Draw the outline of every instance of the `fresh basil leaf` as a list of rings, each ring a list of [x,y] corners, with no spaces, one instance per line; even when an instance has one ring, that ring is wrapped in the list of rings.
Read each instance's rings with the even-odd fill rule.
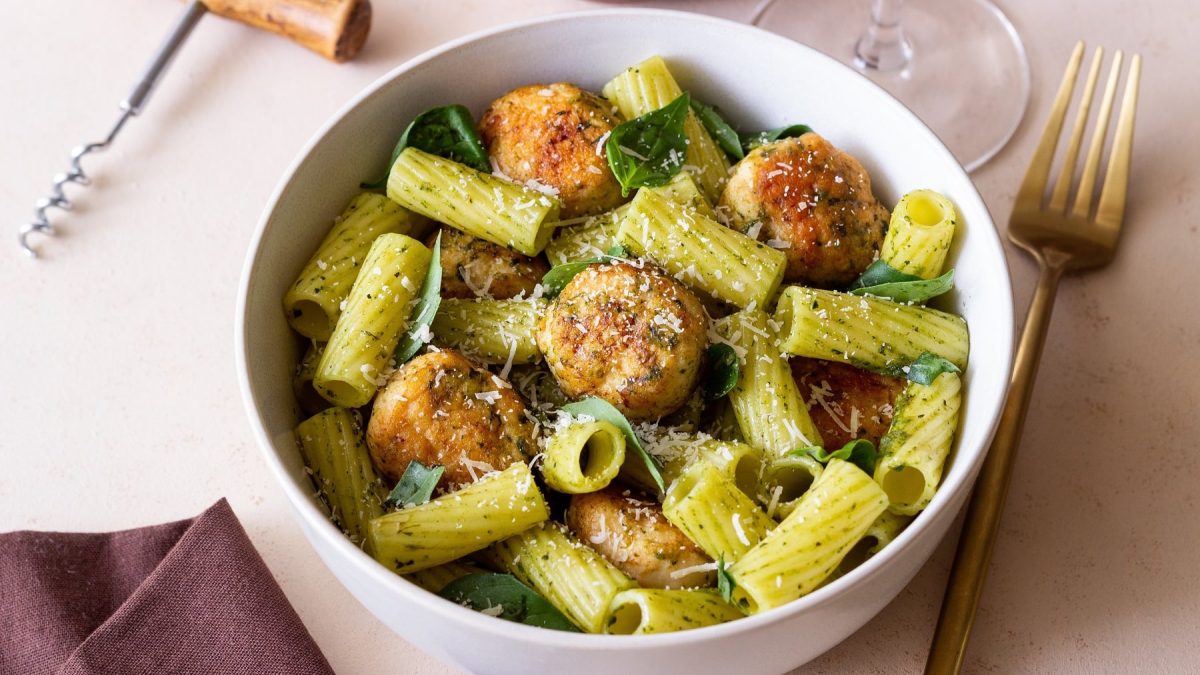
[[[732,593],[736,586],[736,582],[730,574],[722,553],[717,563],[717,588],[720,595],[725,602],[732,603]]]
[[[777,140],[785,138],[798,137],[814,130],[810,127],[803,124],[790,125],[760,132],[740,135],[740,140],[746,154],[755,148]]]
[[[887,284],[911,281],[921,281],[921,277],[902,272],[894,268],[882,259],[878,259],[871,263],[858,278],[849,287],[850,292],[859,289]]]
[[[632,447],[635,452],[643,461],[660,491],[665,492],[665,483],[656,459],[645,450],[626,417],[616,408],[603,399],[595,397],[588,397],[564,406],[560,409],[573,415],[585,415],[595,419],[611,423],[623,432],[626,438],[627,448]]]
[[[554,266],[542,277],[543,297],[552,299],[557,296],[574,277],[588,267],[593,264],[628,258],[628,253],[625,248],[619,245],[614,245],[604,255]]]
[[[441,234],[439,233],[433,246],[431,261],[420,291],[418,305],[414,308],[408,327],[399,342],[395,351],[395,364],[399,366],[411,359],[430,339],[429,328],[440,307],[442,270],[440,255],[441,251],[440,244]]]
[[[869,295],[886,298],[905,303],[920,303],[947,292],[953,288],[954,270],[952,269],[937,278],[929,280],[899,271],[882,260],[875,260],[850,287],[850,292],[857,295]]]
[[[420,114],[410,123],[395,146],[386,172],[377,181],[361,184],[363,188],[385,188],[392,165],[406,147],[413,147],[466,165],[483,172],[491,172],[491,166],[487,153],[476,130],[474,120],[468,109],[461,105],[449,105],[430,109]]]
[[[573,632],[580,632],[576,626],[544,598],[509,574],[487,573],[479,573],[463,576],[450,582],[439,592],[440,596],[458,604],[488,613],[499,618],[528,625]],[[493,614],[495,608],[499,608],[499,614]]]
[[[417,460],[411,460],[402,476],[394,488],[389,494],[384,503],[385,508],[404,508],[410,506],[418,506],[429,501],[433,492],[444,472],[445,467],[440,465],[427,467]]]
[[[553,267],[544,275],[540,282],[543,288],[543,297],[551,299],[557,296],[574,277],[592,264],[599,262],[599,258],[591,258],[585,260],[561,264]]]
[[[858,295],[869,295],[887,298],[897,302],[910,304],[922,303],[947,292],[953,288],[954,272],[953,269],[934,279],[892,282],[853,289],[849,292]]]
[[[702,124],[724,152],[735,161],[744,158],[745,154],[739,135],[720,115],[717,109],[692,98],[691,107]]]
[[[627,196],[631,190],[642,187],[652,187],[664,185],[679,172],[686,159],[687,141],[683,128],[689,112],[690,96],[686,92],[665,106],[617,126],[611,133],[605,144],[606,155],[610,167],[621,186],[623,196]]]
[[[929,352],[924,352],[908,365],[893,369],[890,374],[897,377],[905,377],[910,381],[918,384],[929,385],[941,374],[947,372],[957,373],[961,371],[955,364],[941,357]]]
[[[740,375],[740,363],[736,352],[730,345],[723,343],[717,343],[710,346],[707,351],[707,358],[708,368],[703,388],[704,398],[708,401],[714,401],[726,395],[737,385]]]
[[[794,455],[808,455],[825,465],[834,458],[853,463],[869,475],[873,475],[878,456],[875,446],[871,441],[864,439],[857,439],[845,444],[841,449],[827,454],[823,448],[813,446],[793,451]]]

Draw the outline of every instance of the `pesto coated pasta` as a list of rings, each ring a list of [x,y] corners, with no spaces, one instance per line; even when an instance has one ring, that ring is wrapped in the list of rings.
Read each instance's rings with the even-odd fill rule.
[[[932,297],[948,289],[959,214],[947,195],[911,189],[888,216],[860,162],[799,123],[771,130],[740,129],[711,104],[684,92],[664,59],[654,56],[614,76],[600,95],[565,82],[522,86],[502,95],[477,119],[469,108],[448,103],[415,116],[401,138],[379,141],[395,154],[377,193],[356,194],[283,299],[284,319],[296,332],[300,358],[291,383],[304,418],[294,429],[298,449],[331,521],[376,562],[418,587],[504,620],[602,635],[641,635],[696,630],[768,611],[822,588],[888,546],[931,503],[955,450],[970,343],[966,322]],[[533,270],[513,293],[487,295],[493,280],[515,265]],[[442,255],[446,231],[462,241]]]

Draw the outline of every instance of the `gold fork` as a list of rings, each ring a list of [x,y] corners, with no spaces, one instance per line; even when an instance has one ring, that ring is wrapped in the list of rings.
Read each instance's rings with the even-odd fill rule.
[[[1101,267],[1113,259],[1124,215],[1141,63],[1140,54],[1132,57],[1105,177],[1093,214],[1092,203],[1101,156],[1121,69],[1122,52],[1115,53],[1073,205],[1067,209],[1078,155],[1104,52],[1098,47],[1092,60],[1061,170],[1047,203],[1044,198],[1055,152],[1084,55],[1082,41],[1074,49],[1036,151],[1019,190],[1009,224],[1008,235],[1011,241],[1032,255],[1040,267],[1040,276],[1017,351],[1009,391],[990,450],[983,466],[970,501],[925,672],[936,675],[959,672],[988,569],[1027,409],[1049,324],[1058,283],[1065,271]]]

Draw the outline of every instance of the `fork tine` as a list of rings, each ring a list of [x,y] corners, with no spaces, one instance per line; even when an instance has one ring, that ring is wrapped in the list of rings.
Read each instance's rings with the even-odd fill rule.
[[[1041,204],[1056,147],[1083,56],[1084,44],[1081,40],[1075,47],[1070,58],[1043,133],[1017,195],[1017,205],[1027,208],[1038,208]]]
[[[1064,162],[1055,184],[1048,209],[1065,214],[1068,195],[1072,182],[1083,135],[1085,130],[1104,52],[1103,47],[1097,47],[1093,59],[1079,104],[1074,124],[1066,151]]]
[[[1080,183],[1071,215],[1087,219],[1090,211],[1094,194],[1094,188],[1101,155],[1115,97],[1116,90],[1124,54],[1119,49],[1115,54],[1106,85]]]
[[[1141,55],[1135,54],[1132,59],[1123,97],[1122,106],[1115,133],[1113,147],[1108,163],[1107,171],[1101,194],[1096,216],[1097,224],[1115,229],[1120,227],[1124,214],[1131,159],[1132,141],[1140,78],[1141,62]]]

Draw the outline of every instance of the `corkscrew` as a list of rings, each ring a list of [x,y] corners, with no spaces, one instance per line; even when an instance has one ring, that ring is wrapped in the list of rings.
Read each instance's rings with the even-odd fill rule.
[[[121,101],[117,120],[103,140],[78,146],[71,151],[69,170],[54,176],[51,193],[35,202],[34,220],[19,227],[18,241],[21,248],[29,257],[37,258],[39,254],[30,241],[31,235],[54,236],[57,231],[48,214],[52,209],[71,211],[72,201],[65,189],[72,185],[87,186],[91,182],[82,162],[87,156],[105,149],[112,144],[129,119],[140,114],[171,62],[202,17],[210,12],[283,35],[336,62],[344,62],[357,55],[368,36],[372,11],[368,0],[192,0],[157,51],[126,98]]]

